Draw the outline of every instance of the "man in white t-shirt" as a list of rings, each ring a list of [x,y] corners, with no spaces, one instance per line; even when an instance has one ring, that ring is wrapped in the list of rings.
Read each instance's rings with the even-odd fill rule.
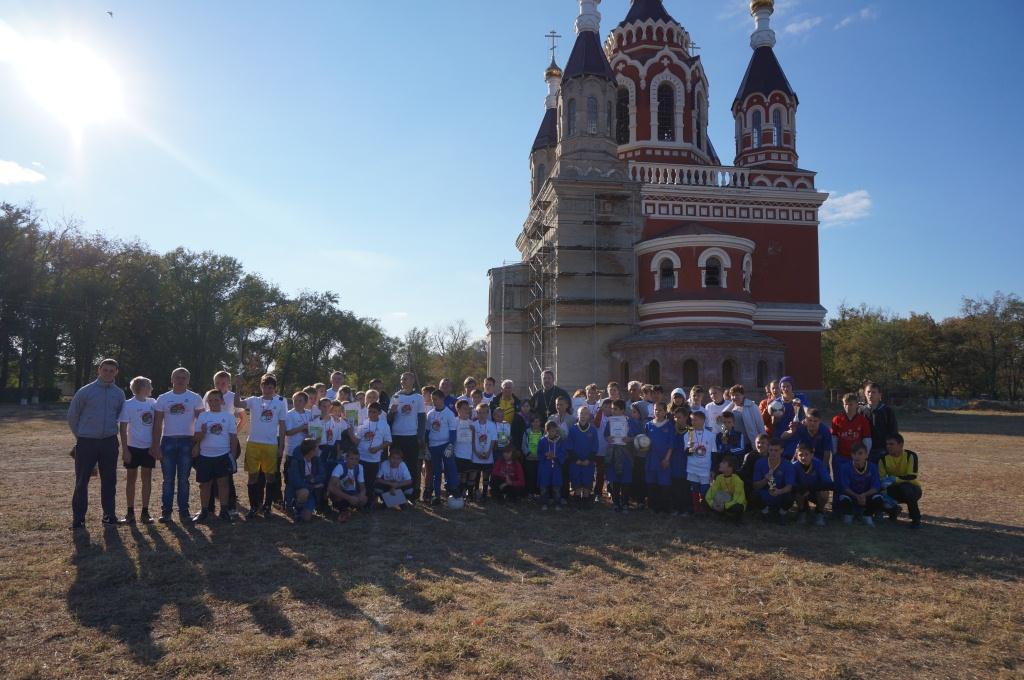
[[[416,375],[411,372],[404,372],[400,379],[401,389],[390,398],[389,417],[394,447],[401,451],[403,459],[413,479],[412,493],[411,497],[414,503],[420,496],[420,466],[419,451],[424,447],[426,420],[426,409],[422,395],[416,389]]]
[[[402,459],[402,453],[397,447],[393,447],[389,453],[388,459],[381,466],[373,487],[376,494],[383,498],[384,494],[395,491],[400,491],[405,495],[407,502],[411,502],[413,493],[413,479],[406,465]]]
[[[212,515],[207,509],[213,484],[217,484],[221,506],[220,519],[228,521],[233,521],[225,500],[229,497],[227,486],[231,471],[230,459],[237,442],[236,420],[234,414],[222,411],[223,395],[218,390],[210,390],[204,397],[210,409],[199,414],[195,421],[194,443],[192,456],[195,460],[196,478],[200,485],[201,497],[201,511],[191,518],[193,523],[202,522]]]
[[[177,479],[177,500],[180,519],[184,522],[192,522],[189,510],[189,492],[195,418],[205,410],[202,396],[188,389],[191,374],[182,366],[171,372],[171,390],[160,395],[156,400],[151,455],[160,460],[163,476],[161,522],[170,521],[175,492],[175,483]]]
[[[265,516],[270,514],[272,497],[265,493],[268,486],[275,482],[279,474],[285,446],[287,405],[283,397],[276,394],[277,382],[275,375],[265,373],[260,380],[261,395],[245,398],[239,404],[249,415],[250,427],[245,454],[245,467],[248,477],[249,510],[245,518],[252,520],[261,509]]]

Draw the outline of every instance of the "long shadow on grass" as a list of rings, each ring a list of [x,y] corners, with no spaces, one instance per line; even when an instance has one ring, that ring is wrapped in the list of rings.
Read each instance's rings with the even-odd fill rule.
[[[183,528],[173,524],[130,531],[139,567],[116,529],[103,533],[103,546],[80,545],[75,553],[76,578],[68,593],[68,607],[81,623],[126,643],[137,661],[150,666],[164,654],[150,632],[159,613],[167,604],[175,607],[182,626],[210,627],[214,618],[205,603],[209,598],[244,606],[262,635],[291,638],[322,614],[364,622],[378,632],[389,631],[379,612],[382,602],[414,615],[434,613],[439,607],[458,606],[459,587],[497,588],[562,579],[586,579],[593,569],[640,584],[670,558],[687,574],[679,559],[712,551],[736,554],[737,560],[761,559],[768,570],[784,556],[824,566],[850,565],[908,572],[918,568],[1015,581],[1024,576],[1024,533],[1017,527],[939,518],[914,533],[903,523],[871,529],[861,526],[773,526],[749,519],[739,527],[712,519],[672,518],[642,513],[621,516],[604,507],[547,514],[527,504],[437,512],[422,507],[410,512],[378,512],[358,515],[344,526],[322,520],[296,526],[281,517],[206,528]],[[359,603],[374,602],[371,612]]]

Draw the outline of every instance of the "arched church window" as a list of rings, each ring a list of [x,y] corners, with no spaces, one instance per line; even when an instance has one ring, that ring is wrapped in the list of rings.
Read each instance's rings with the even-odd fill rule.
[[[722,385],[729,386],[736,384],[736,366],[734,361],[730,359],[726,359],[722,365]]]
[[[657,114],[658,132],[658,139],[662,141],[675,141],[674,89],[670,83],[662,83],[659,87],[657,93],[658,110]]]
[[[704,287],[710,288],[715,287],[721,287],[722,271],[722,265],[721,260],[717,257],[711,257],[706,261],[704,275]]]
[[[753,148],[760,148],[761,144],[762,114],[760,110],[755,110],[753,113],[753,120],[752,143]]]
[[[567,104],[567,122],[566,126],[567,130],[567,136],[571,137],[576,135],[576,99],[570,99]]]
[[[598,103],[596,97],[591,96],[587,98],[587,133],[591,135],[596,135],[598,131],[598,120],[599,114]]]
[[[698,95],[698,96],[695,108],[695,143],[698,149],[704,149],[703,132],[703,124],[702,113],[704,106],[704,99],[702,95]]]
[[[660,265],[659,272],[659,290],[671,289],[676,287],[674,264],[669,260],[665,258]]]
[[[777,108],[773,113],[772,126],[773,124],[773,145],[778,146],[782,144],[782,129],[781,112]]]
[[[534,189],[535,194],[539,192],[546,178],[546,166],[544,163],[540,163],[535,166]]]
[[[652,360],[648,366],[647,381],[651,384],[657,385],[661,382],[660,367],[660,363],[656,360]]]
[[[620,87],[617,92],[616,133],[616,140],[617,144],[627,144],[630,140],[630,122],[629,99],[629,93],[628,89],[624,87]]]
[[[698,372],[698,365],[695,359],[686,359],[683,364],[683,385],[688,388],[699,383]]]

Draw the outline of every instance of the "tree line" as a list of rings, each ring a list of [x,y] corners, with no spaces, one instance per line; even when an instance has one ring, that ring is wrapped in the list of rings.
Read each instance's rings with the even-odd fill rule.
[[[371,377],[380,376],[390,385],[401,370],[413,370],[423,383],[471,375],[481,378],[486,370],[486,347],[461,320],[434,329],[413,328],[400,338],[387,335],[377,320],[359,317],[343,309],[337,293],[302,291],[291,297],[259,275],[247,272],[234,257],[179,248],[161,255],[139,241],[122,241],[87,232],[74,220],[46,226],[31,207],[0,203],[0,389],[9,400],[30,392],[52,400],[60,383],[75,388],[92,379],[97,358],[108,355],[120,361],[123,376],[148,375],[158,391],[167,388],[172,368],[186,365],[202,386],[217,369],[241,375],[252,389],[268,366],[277,374],[282,390],[288,392],[313,379],[325,380],[332,370],[343,370],[349,383],[364,388]],[[902,316],[865,306],[841,306],[822,337],[825,386],[841,392],[871,379],[904,396],[977,397],[1014,401],[1024,399],[1024,302],[1014,294],[997,293],[990,299],[964,299],[960,315],[937,321],[927,313]]]
[[[839,390],[857,386],[869,379],[879,382],[890,392],[909,397],[934,397],[983,398],[1015,402],[1024,399],[1024,302],[1016,295],[997,292],[991,299],[963,299],[959,315],[936,321],[930,314],[896,315],[877,308],[841,306],[823,336],[823,367],[826,386]]]
[[[8,399],[32,393],[45,400],[54,398],[61,383],[76,388],[93,379],[95,361],[105,355],[119,360],[122,376],[147,375],[158,391],[168,388],[170,372],[179,365],[190,369],[197,385],[206,385],[215,371],[225,369],[240,375],[254,390],[262,373],[272,367],[283,390],[299,389],[312,379],[325,379],[334,368],[345,372],[349,384],[363,386],[376,375],[390,382],[399,371],[413,366],[425,380],[484,371],[486,363],[483,341],[474,341],[466,324],[460,321],[433,330],[414,328],[402,339],[388,335],[376,320],[360,317],[343,309],[337,293],[305,290],[291,297],[261,276],[246,271],[235,257],[180,248],[161,254],[139,241],[122,241],[87,231],[71,220],[46,226],[31,206],[0,205],[0,386]]]

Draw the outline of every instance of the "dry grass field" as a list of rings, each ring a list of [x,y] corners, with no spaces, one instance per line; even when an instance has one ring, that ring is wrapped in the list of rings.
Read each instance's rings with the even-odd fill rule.
[[[749,520],[739,528],[708,520],[613,514],[608,507],[546,515],[529,505],[470,507],[460,512],[426,509],[357,516],[344,527],[323,520],[295,527],[282,517],[226,526],[141,525],[104,530],[99,523],[98,479],[92,485],[88,532],[69,532],[72,462],[65,454],[71,442],[60,413],[0,411],[0,675],[7,677],[302,677],[759,678],[1024,678],[1024,416],[972,413],[927,414],[904,420],[908,446],[921,455],[925,525],[918,533],[900,526],[780,527]],[[123,511],[123,471],[119,470],[118,509]]]

